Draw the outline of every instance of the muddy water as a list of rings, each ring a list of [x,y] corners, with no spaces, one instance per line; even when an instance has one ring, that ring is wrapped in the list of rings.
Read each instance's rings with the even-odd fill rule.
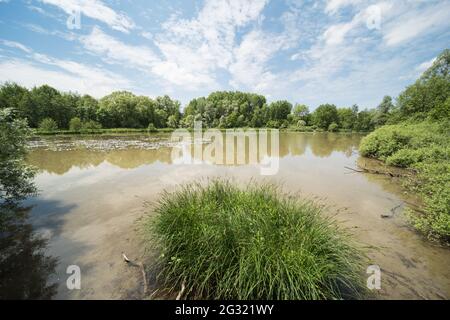
[[[195,164],[176,164],[171,154],[173,146],[166,135],[147,136],[50,138],[31,142],[29,162],[40,169],[36,182],[41,192],[39,197],[26,201],[31,207],[30,222],[36,232],[48,239],[47,254],[58,259],[55,274],[47,279],[58,286],[54,299],[142,299],[142,277],[139,268],[127,265],[122,260],[122,251],[133,261],[152,263],[144,259],[143,245],[137,233],[139,221],[147,209],[143,202],[157,201],[159,192],[165,189],[171,190],[181,183],[201,180],[208,177],[230,177],[243,184],[252,181],[271,181],[281,184],[286,191],[322,199],[334,210],[338,211],[336,218],[350,229],[360,244],[367,247],[370,263],[379,265],[382,271],[381,289],[375,295],[383,299],[450,299],[450,255],[448,250],[431,244],[424,240],[409,227],[402,213],[405,203],[417,201],[401,189],[397,180],[383,176],[352,172],[344,167],[355,167],[359,157],[357,150],[361,135],[314,133],[280,133],[279,171],[274,176],[261,176],[258,165],[247,163],[237,165],[214,165],[199,161]],[[78,265],[81,271],[81,290],[67,290],[66,281],[69,276],[66,272],[68,265]],[[382,219],[381,215],[393,215]]]

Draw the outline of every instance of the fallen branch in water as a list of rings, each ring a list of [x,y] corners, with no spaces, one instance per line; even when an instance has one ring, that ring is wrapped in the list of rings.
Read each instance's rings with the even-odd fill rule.
[[[407,174],[395,173],[391,172],[386,170],[386,171],[371,169],[364,168],[360,167],[360,169],[355,169],[347,166],[343,167],[354,172],[363,173],[378,174],[387,175],[391,177],[405,177],[406,175]]]
[[[351,170],[355,172],[361,173],[366,172],[362,170],[358,170],[350,167],[345,166],[344,168],[349,169],[347,170]]]
[[[144,266],[142,262],[138,265],[140,265],[142,274],[143,275],[144,287],[144,296],[146,296],[148,292],[148,288],[146,274]]]
[[[391,214],[381,214],[381,217],[384,218],[390,218],[394,217],[395,214],[397,209],[403,205],[401,204],[398,205],[390,209]]]
[[[141,271],[143,277],[144,285],[144,290],[143,295],[146,296],[148,292],[148,287],[146,274],[144,265],[141,261],[140,263],[136,263],[132,261],[122,252],[122,257],[125,262],[129,265],[134,267],[138,267],[142,270]]]

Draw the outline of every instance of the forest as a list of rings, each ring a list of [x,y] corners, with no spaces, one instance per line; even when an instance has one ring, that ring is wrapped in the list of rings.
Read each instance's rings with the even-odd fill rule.
[[[10,108],[16,110],[21,118],[26,118],[30,127],[39,129],[40,132],[50,132],[60,130],[69,130],[75,132],[86,130],[121,128],[137,129],[186,128],[193,127],[194,121],[202,121],[204,127],[213,128],[263,127],[307,131],[370,131],[386,123],[391,112],[396,109],[391,97],[386,96],[377,108],[369,110],[362,110],[356,105],[340,108],[332,104],[324,104],[317,107],[313,112],[304,104],[293,104],[285,100],[268,103],[264,96],[252,93],[225,91],[212,92],[208,97],[202,97],[191,100],[182,111],[180,103],[166,95],[153,99],[143,96],[137,96],[130,92],[124,91],[114,92],[98,100],[89,95],[61,92],[47,85],[35,87],[30,90],[15,83],[4,83],[0,88],[0,108]]]

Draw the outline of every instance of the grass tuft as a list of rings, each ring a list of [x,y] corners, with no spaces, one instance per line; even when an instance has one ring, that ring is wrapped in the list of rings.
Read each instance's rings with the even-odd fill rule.
[[[345,230],[339,228],[333,219],[323,214],[324,207],[312,201],[299,199],[281,193],[277,187],[269,184],[260,185],[250,184],[243,190],[225,180],[213,180],[205,186],[198,183],[185,185],[173,193],[164,192],[156,208],[157,215],[149,219],[145,226],[146,233],[151,235],[161,254],[157,262],[160,284],[171,292],[177,292],[184,281],[188,298],[203,299],[334,299],[360,298],[364,291],[361,274],[362,268],[362,254],[354,245]]]

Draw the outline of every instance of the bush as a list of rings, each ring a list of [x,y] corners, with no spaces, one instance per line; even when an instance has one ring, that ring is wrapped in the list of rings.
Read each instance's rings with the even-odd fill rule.
[[[382,160],[391,165],[412,169],[415,174],[412,179],[405,181],[406,187],[421,195],[425,214],[409,211],[408,216],[415,227],[431,239],[438,239],[446,242],[450,241],[450,137],[447,123],[443,120],[441,123],[425,122],[414,124],[407,124],[385,126],[374,131],[362,140],[360,146],[360,153],[364,156],[374,157]]]
[[[150,132],[157,132],[157,130],[154,125],[153,123],[149,123],[148,128],[147,126],[147,131]]]
[[[304,120],[301,120],[297,121],[297,126],[298,128],[302,128],[306,126],[306,122]]]
[[[95,121],[91,120],[90,120],[83,123],[82,128],[84,130],[98,130],[102,128],[101,124]]]
[[[218,299],[335,299],[359,297],[364,291],[360,275],[362,268],[360,251],[354,247],[347,233],[338,227],[335,221],[323,215],[323,207],[313,202],[283,195],[272,185],[249,185],[243,190],[226,181],[214,180],[206,186],[195,184],[186,185],[173,193],[164,193],[156,209],[157,217],[151,217],[145,229],[151,236],[151,243],[156,244],[161,254],[158,260],[159,281],[172,292],[177,292],[184,281],[186,285],[186,295],[191,298]]]
[[[39,130],[42,131],[54,131],[58,130],[58,126],[56,122],[56,121],[51,118],[45,118],[40,122],[39,126]]]
[[[330,124],[328,128],[328,131],[333,132],[339,131],[338,130],[338,125],[334,122]]]
[[[69,130],[72,131],[80,131],[82,128],[82,123],[80,118],[76,117],[75,117],[71,119],[69,123]]]

